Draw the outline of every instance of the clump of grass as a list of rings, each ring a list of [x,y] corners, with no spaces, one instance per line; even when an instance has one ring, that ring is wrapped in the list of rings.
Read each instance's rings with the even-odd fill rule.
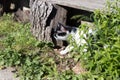
[[[1,47],[2,47],[0,53],[2,61],[1,59],[1,65],[4,65],[2,64],[12,66],[17,64],[21,62],[20,61],[19,59],[21,54],[20,53],[24,54],[22,53],[28,54],[33,52],[31,51],[36,49],[36,48],[34,44],[35,44],[36,40],[32,36],[30,32],[30,26],[29,22],[28,24],[22,24],[14,21],[11,15],[9,14],[4,14],[3,17],[0,18],[0,35],[1,35],[0,39],[0,43]]]
[[[8,66],[12,67],[16,67],[17,69],[17,74],[20,78],[22,80],[41,80],[41,79],[45,80],[49,79],[54,80],[56,80],[60,78],[59,75],[60,74],[57,69],[56,60],[55,61],[56,56],[55,56],[52,48],[50,47],[53,47],[53,44],[49,42],[41,42],[36,40],[32,35],[30,31],[30,25],[29,23],[25,24],[20,23],[16,22],[13,20],[11,15],[7,14],[5,14],[2,18],[1,16],[0,27],[0,33],[2,37],[1,38],[1,42],[3,49],[0,50],[0,66],[4,67],[8,67]]]
[[[83,48],[81,47],[75,46],[75,49],[79,54],[80,55],[79,58],[82,62],[83,60],[83,64],[88,71],[88,75],[87,75],[83,78],[92,80],[96,79],[97,80],[119,80],[120,78],[120,69],[119,71],[120,63],[119,65],[120,59],[119,60],[120,56],[120,6],[118,5],[120,2],[119,0],[115,0],[115,2],[111,3],[110,2],[107,6],[107,9],[101,10],[103,11],[98,10],[94,12],[94,21],[96,33],[95,35],[91,36],[87,39],[86,39],[88,46],[84,45]],[[85,52],[81,52],[84,48],[85,47],[89,48],[88,49],[88,51],[84,53]],[[86,29],[85,27],[87,26],[83,25],[82,24],[82,29],[84,30]]]

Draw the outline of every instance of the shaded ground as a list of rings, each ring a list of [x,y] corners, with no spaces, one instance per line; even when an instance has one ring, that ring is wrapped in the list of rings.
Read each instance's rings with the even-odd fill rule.
[[[53,57],[55,62],[57,66],[57,70],[61,72],[65,71],[66,70],[71,70],[76,74],[80,74],[86,72],[86,70],[84,69],[79,61],[75,61],[71,56],[70,58],[70,53],[67,54],[62,56],[60,55],[58,50],[55,50],[55,54],[51,53],[49,53],[49,56]]]
[[[57,51],[53,52],[45,53],[48,55],[45,55],[41,54],[40,56],[44,58],[53,58],[53,60],[54,60],[57,67],[57,69],[60,73],[61,72],[68,70],[72,70],[75,74],[80,74],[85,72],[85,69],[82,68],[80,62],[75,61],[73,58],[71,58],[69,54],[70,54],[70,53],[66,55],[62,56],[58,53],[60,52],[55,52]],[[16,70],[15,68],[7,67],[9,68],[1,69],[0,72],[0,80],[21,80],[19,78],[15,78]]]
[[[55,62],[56,66],[57,64],[57,69],[60,73],[61,72],[68,70],[73,70],[74,73],[79,74],[86,72],[84,71],[86,70],[82,68],[80,62],[75,61],[71,56],[70,58],[70,53],[66,55],[62,56],[59,54],[59,51],[62,49],[58,50],[60,49],[55,49],[54,51],[47,53],[46,54],[48,55],[43,55],[43,54],[39,56],[42,56],[44,58],[53,58]],[[16,69],[14,68],[9,67],[1,70],[0,71],[0,80],[19,80],[19,78],[15,78],[15,73]],[[5,48],[3,46],[1,42],[0,46],[1,50]],[[1,36],[0,38],[1,40]]]

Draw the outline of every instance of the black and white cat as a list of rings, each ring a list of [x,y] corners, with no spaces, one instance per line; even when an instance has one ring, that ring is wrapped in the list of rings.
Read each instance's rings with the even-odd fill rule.
[[[84,46],[82,45],[87,44],[86,40],[84,39],[87,38],[87,34],[94,34],[93,30],[92,29],[88,29],[87,33],[82,30],[79,30],[81,29],[76,27],[64,26],[63,24],[59,23],[58,24],[55,30],[54,37],[56,40],[64,40],[62,41],[69,39],[67,38],[71,35],[75,43],[79,46]],[[74,47],[70,45],[69,45],[63,50],[59,52],[61,53],[59,54],[64,55],[71,51]],[[86,48],[82,50],[84,51],[84,52],[88,50]]]

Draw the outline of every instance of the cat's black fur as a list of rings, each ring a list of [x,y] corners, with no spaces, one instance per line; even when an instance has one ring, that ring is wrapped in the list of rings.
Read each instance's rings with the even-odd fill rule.
[[[93,29],[88,29],[88,31],[87,32],[83,32],[85,31],[78,29],[80,28],[67,26],[62,25],[64,24],[58,23],[57,27],[55,28],[54,33],[53,35],[56,40],[63,40],[64,41],[68,39],[69,35],[71,35],[73,39],[78,46],[82,46],[87,43],[85,39],[86,37],[87,39],[87,34],[93,34],[95,33],[91,30]],[[66,50],[63,50],[59,53],[62,55],[63,55],[71,51],[74,47],[70,45],[69,45],[64,49]],[[84,50],[83,48],[83,51],[87,51],[86,47]]]

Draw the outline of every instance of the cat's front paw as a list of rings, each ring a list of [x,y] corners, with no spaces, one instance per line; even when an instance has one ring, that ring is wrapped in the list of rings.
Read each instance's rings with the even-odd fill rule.
[[[67,52],[63,50],[59,52],[61,53],[59,54],[63,55],[67,54]]]

